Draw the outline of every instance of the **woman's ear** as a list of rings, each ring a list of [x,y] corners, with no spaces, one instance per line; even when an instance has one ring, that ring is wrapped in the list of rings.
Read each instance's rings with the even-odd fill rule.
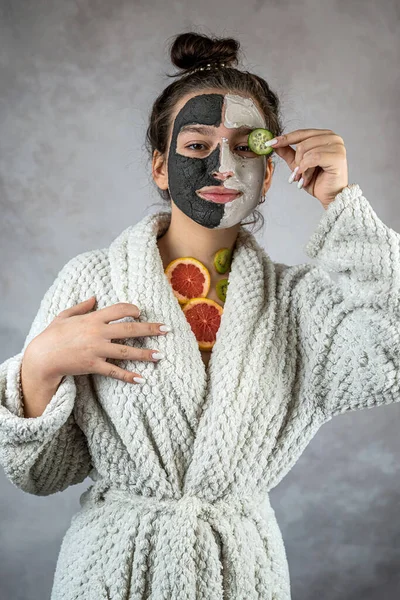
[[[167,166],[166,161],[163,154],[157,150],[154,150],[153,154],[152,163],[152,174],[153,178],[157,185],[160,189],[164,190],[168,189],[168,179]]]
[[[272,177],[274,170],[274,163],[272,162],[272,158],[268,158],[267,161],[263,189],[263,195],[265,195],[269,188],[272,182]]]

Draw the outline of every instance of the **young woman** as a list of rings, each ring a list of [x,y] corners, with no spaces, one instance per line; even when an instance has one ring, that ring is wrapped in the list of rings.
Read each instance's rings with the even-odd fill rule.
[[[400,236],[379,219],[357,184],[348,184],[345,141],[331,130],[307,129],[281,134],[278,99],[261,77],[236,68],[238,42],[188,33],[177,36],[171,47],[172,62],[184,71],[154,102],[147,137],[153,162],[152,175],[168,206],[124,230],[107,248],[88,251],[70,259],[44,297],[21,352],[0,365],[0,459],[7,476],[17,486],[30,494],[49,495],[92,477],[93,483],[81,497],[81,505],[63,539],[53,585],[51,600],[145,600],[289,600],[289,573],[283,540],[268,495],[291,468],[322,424],[341,412],[391,403],[400,399],[399,310]],[[261,126],[276,134],[275,153],[286,162],[294,180],[326,209],[305,250],[320,263],[290,266],[273,262],[244,225],[272,184],[273,161],[249,151],[248,132]],[[212,350],[202,351],[164,270],[169,263],[187,256],[200,261],[211,272],[208,298],[224,308]],[[214,256],[222,247],[232,251],[225,302],[216,291],[222,275],[214,268]],[[339,274],[337,283],[328,274],[329,269]],[[171,330],[160,332],[162,323]]]

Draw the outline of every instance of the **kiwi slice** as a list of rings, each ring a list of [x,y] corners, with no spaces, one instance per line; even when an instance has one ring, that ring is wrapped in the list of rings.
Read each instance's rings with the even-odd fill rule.
[[[218,298],[222,301],[225,302],[226,298],[227,288],[229,284],[229,280],[226,278],[219,280],[216,285],[216,290]]]
[[[272,147],[265,146],[265,143],[275,137],[273,133],[266,129],[261,128],[257,128],[250,133],[248,137],[248,145],[253,152],[259,155],[265,155],[270,154],[275,149]]]
[[[227,272],[231,265],[232,253],[231,249],[227,248],[222,248],[216,252],[214,256],[214,266],[217,272],[222,274]]]

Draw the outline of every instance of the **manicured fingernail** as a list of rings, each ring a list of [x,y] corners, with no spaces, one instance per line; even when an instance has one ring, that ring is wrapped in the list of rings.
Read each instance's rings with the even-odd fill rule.
[[[304,178],[302,176],[301,179],[299,181],[297,185],[298,189],[301,189],[303,186],[304,182]]]
[[[157,352],[153,352],[151,355],[153,359],[158,360],[162,359],[164,358],[164,354]]]
[[[273,139],[268,141],[264,143],[265,148],[266,147],[269,147],[274,145],[278,143],[279,140],[276,138]]]
[[[141,377],[135,377],[137,376],[133,377],[133,380],[137,383],[144,383],[145,381],[145,379]]]
[[[292,173],[288,180],[289,185],[290,184],[293,183],[294,180],[296,176],[297,172],[299,168],[299,166],[297,166]]]
[[[159,328],[161,332],[169,332],[173,330],[168,326],[164,325],[163,326],[162,324]]]

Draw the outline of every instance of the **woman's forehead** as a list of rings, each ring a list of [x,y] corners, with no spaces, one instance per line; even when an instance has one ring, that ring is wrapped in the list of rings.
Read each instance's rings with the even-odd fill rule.
[[[189,95],[181,100],[176,109],[175,114],[175,126],[174,128],[176,135],[184,125],[193,123],[218,126],[223,120],[227,127],[235,128],[245,125],[252,127],[265,127],[265,119],[254,101],[251,97],[230,92],[203,92],[201,93]]]
[[[221,123],[224,100],[224,95],[219,93],[197,94],[187,99],[178,112],[175,119],[175,132],[178,133],[183,126],[196,123],[201,124],[217,126]]]

